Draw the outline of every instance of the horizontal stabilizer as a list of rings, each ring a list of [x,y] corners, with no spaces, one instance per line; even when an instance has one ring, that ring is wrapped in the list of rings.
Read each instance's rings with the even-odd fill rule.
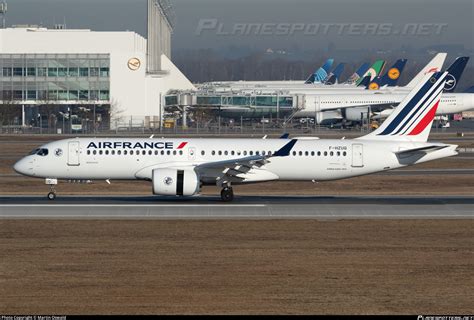
[[[428,146],[417,148],[399,151],[394,154],[406,156],[412,154],[416,153],[423,152],[427,153],[444,149],[450,146],[446,145],[442,146],[436,145],[431,145],[433,146]]]

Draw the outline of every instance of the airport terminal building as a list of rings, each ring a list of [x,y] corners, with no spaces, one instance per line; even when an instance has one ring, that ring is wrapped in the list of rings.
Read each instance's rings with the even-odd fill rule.
[[[84,120],[93,121],[96,126],[101,121],[111,127],[138,124],[157,128],[162,117],[166,92],[172,89],[185,90],[194,89],[193,85],[176,67],[170,60],[170,40],[171,28],[155,1],[148,1],[149,41],[135,32],[97,32],[89,30],[53,29],[32,26],[19,26],[0,30],[1,105],[22,108],[22,117],[18,120],[22,126],[38,126],[38,116],[44,121],[50,121],[51,113],[56,117],[61,114],[71,115],[73,129],[82,130]],[[74,116],[85,110],[91,114],[74,121]],[[109,119],[104,119],[108,115]]]

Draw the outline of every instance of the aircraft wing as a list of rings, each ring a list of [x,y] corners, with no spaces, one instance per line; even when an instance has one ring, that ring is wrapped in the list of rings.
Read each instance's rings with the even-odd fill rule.
[[[201,164],[195,167],[195,171],[204,178],[215,178],[218,183],[222,184],[236,182],[241,182],[246,179],[243,176],[253,169],[257,169],[262,167],[267,163],[271,161],[271,158],[280,157],[285,157],[290,155],[290,153],[297,141],[295,138],[278,151],[271,155],[260,155],[227,160],[214,162],[209,162]]]

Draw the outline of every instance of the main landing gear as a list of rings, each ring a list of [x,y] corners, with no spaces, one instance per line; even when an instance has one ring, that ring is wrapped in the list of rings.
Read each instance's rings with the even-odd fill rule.
[[[223,202],[232,202],[234,198],[234,193],[232,188],[230,187],[224,187],[221,192],[221,198]]]

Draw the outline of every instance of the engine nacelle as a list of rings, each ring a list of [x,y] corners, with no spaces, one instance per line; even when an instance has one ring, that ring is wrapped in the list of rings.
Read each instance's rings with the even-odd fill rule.
[[[345,111],[345,116],[346,120],[351,121],[359,122],[362,120],[366,120],[368,117],[369,108],[367,107],[357,107],[353,108],[346,108]]]
[[[340,112],[340,111],[335,110],[337,111],[329,111],[317,112],[316,115],[316,120],[319,125],[329,125],[334,124],[340,122],[343,118]]]
[[[195,171],[193,170],[164,169],[155,169],[152,176],[153,192],[154,195],[174,196],[192,196],[196,194],[200,191],[200,181]]]

